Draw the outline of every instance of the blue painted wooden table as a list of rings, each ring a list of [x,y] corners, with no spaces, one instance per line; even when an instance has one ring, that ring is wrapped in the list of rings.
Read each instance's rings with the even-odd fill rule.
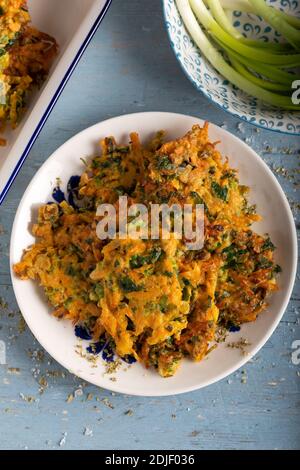
[[[163,22],[160,0],[114,0],[111,8],[49,119],[0,211],[1,234],[0,239],[0,293],[1,297],[0,320],[0,339],[6,343],[7,353],[6,365],[0,365],[0,448],[27,449],[152,449],[257,449],[300,449],[300,366],[292,362],[293,341],[300,339],[299,283],[281,323],[269,342],[247,366],[230,377],[208,388],[181,396],[151,399],[117,395],[84,383],[64,370],[44,352],[22,321],[11,286],[8,253],[11,228],[15,212],[21,197],[32,176],[49,155],[68,138],[84,128],[109,117],[131,112],[151,110],[173,111],[198,116],[223,126],[244,140],[258,152],[274,172],[289,198],[295,217],[299,217],[299,166],[300,142],[298,137],[285,136],[254,128],[237,120],[221,111],[199,94],[182,73],[170,48]]]

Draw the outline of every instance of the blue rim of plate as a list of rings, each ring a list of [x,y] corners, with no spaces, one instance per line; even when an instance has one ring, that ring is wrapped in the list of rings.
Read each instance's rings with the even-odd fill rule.
[[[183,64],[180,58],[176,52],[175,49],[167,23],[165,4],[165,0],[161,0],[162,2],[163,14],[165,27],[168,35],[170,45],[173,52],[183,72],[188,79],[198,91],[202,93],[213,105],[220,109],[224,112],[230,114],[235,117],[244,122],[252,125],[258,128],[269,131],[279,134],[293,136],[300,136],[300,132],[291,132],[283,131],[276,129],[269,128],[262,125],[253,121],[251,121],[233,112],[228,109],[223,108],[221,105],[216,102],[208,95],[204,89],[201,89],[188,73]]]
[[[4,188],[0,195],[0,205],[2,204],[11,186],[25,161],[32,147],[44,126],[61,94],[75,69],[77,65],[88,45],[94,36],[99,26],[106,14],[111,4],[112,0],[106,0],[105,4],[79,49],[56,91],[51,100],[46,110],[41,118],[28,143],[20,158],[17,163]]]

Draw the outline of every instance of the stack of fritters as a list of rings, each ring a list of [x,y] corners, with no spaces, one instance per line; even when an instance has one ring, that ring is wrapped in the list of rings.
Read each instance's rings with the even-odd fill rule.
[[[160,133],[146,149],[142,147],[136,134],[132,134],[129,146],[118,146],[113,138],[106,138],[102,143],[102,155],[87,163],[76,194],[74,207],[65,201],[59,204],[48,204],[40,207],[38,223],[32,228],[38,242],[25,252],[22,261],[14,267],[15,273],[23,279],[36,279],[43,287],[56,315],[85,326],[97,341],[104,334],[121,357],[133,356],[147,366],[154,366],[162,376],[170,376],[174,374],[182,357],[187,356],[199,361],[206,355],[220,325],[228,329],[244,322],[253,321],[266,306],[266,296],[277,288],[275,276],[279,269],[273,262],[274,246],[268,236],[260,236],[251,230],[252,222],[260,220],[253,207],[247,203],[248,188],[239,184],[236,170],[231,169],[227,160],[223,160],[215,145],[209,141],[207,124],[202,128],[195,126],[183,138],[163,144]],[[95,213],[100,203],[111,203],[119,213],[119,195],[127,195],[129,207],[135,203],[143,203],[150,209],[153,203],[173,205],[204,204],[204,245],[201,249],[189,250],[185,239],[176,238],[172,232],[169,239],[119,239],[117,226],[115,240],[99,240],[95,230],[100,219]]]

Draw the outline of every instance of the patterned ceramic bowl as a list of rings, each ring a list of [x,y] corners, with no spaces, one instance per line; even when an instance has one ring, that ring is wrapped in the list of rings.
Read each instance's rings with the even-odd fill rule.
[[[175,0],[163,0],[164,16],[172,47],[176,56],[184,71],[195,87],[213,102],[233,115],[258,126],[279,132],[300,135],[300,112],[283,111],[267,105],[248,95],[233,85],[214,69],[202,54],[191,38],[184,25],[177,9]],[[279,41],[277,34],[271,27],[257,17],[253,15],[236,11],[233,15],[233,23],[245,36],[268,41]],[[290,14],[296,16],[300,16],[300,0],[269,0],[269,3],[275,4]]]

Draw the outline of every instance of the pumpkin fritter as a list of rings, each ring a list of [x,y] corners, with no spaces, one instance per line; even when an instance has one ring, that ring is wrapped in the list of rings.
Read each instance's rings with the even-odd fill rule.
[[[161,376],[168,377],[175,373],[182,358],[186,356],[198,361],[205,357],[220,325],[227,329],[254,320],[267,306],[266,299],[269,293],[277,289],[276,274],[280,269],[274,263],[274,246],[268,236],[261,236],[251,230],[252,223],[260,219],[254,207],[249,205],[247,199],[248,188],[239,184],[237,171],[231,168],[227,159],[223,159],[215,145],[209,141],[207,124],[202,128],[196,125],[183,138],[162,144],[162,132],[146,147],[142,147],[137,134],[132,134],[129,146],[119,146],[111,136],[102,141],[102,154],[88,162],[79,184],[76,209],[65,201],[59,204],[48,204],[40,207],[38,222],[32,229],[38,241],[24,253],[22,261],[14,266],[15,273],[23,279],[35,279],[42,285],[56,316],[69,319],[88,328],[96,341],[104,334],[120,357],[132,356],[147,367],[155,367]],[[120,239],[116,226],[116,237],[110,241],[97,239],[96,228],[100,218],[95,214],[100,203],[111,203],[119,213],[119,195],[127,195],[129,204],[142,203],[150,208],[153,203],[180,204],[204,204],[204,246],[197,250],[189,250],[184,239],[178,239],[173,232],[169,239]]]
[[[30,26],[30,17],[27,6],[27,2],[23,0],[0,0],[0,132],[5,129],[7,123],[14,129],[17,125],[24,110],[27,96],[34,86],[39,86],[45,79],[48,73],[52,63],[57,53],[57,44],[54,38]],[[5,146],[5,140],[0,138],[0,144]]]

